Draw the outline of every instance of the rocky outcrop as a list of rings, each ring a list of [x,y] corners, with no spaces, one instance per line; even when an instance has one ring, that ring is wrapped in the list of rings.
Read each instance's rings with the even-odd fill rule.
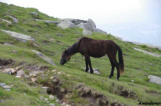
[[[161,78],[157,76],[151,75],[149,75],[148,78],[149,78],[149,82],[161,85]]]
[[[19,33],[7,30],[0,30],[6,33],[12,37],[16,38],[18,40],[23,42],[30,41],[34,41],[34,40],[31,36]]]
[[[57,26],[63,29],[71,28],[76,27],[74,23],[71,23],[73,22],[69,19],[65,19],[61,21]]]
[[[59,24],[57,26],[63,29],[71,28],[76,27],[84,29],[83,30],[83,35],[90,35],[94,32],[103,33],[101,34],[106,34],[106,32],[105,32],[100,29],[96,28],[96,26],[93,20],[92,19],[88,19],[87,21],[76,19],[64,19],[62,20],[61,20]]]

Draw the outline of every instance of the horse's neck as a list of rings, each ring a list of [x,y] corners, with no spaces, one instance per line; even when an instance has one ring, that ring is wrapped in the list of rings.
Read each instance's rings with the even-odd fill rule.
[[[78,52],[78,42],[77,42],[74,44],[68,49],[70,54],[72,55]]]

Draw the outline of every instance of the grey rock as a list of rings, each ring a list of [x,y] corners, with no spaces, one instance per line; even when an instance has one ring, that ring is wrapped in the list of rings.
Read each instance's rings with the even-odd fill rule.
[[[154,53],[144,50],[138,48],[134,48],[134,50],[147,54],[155,57],[161,57],[161,55],[159,54]]]
[[[52,100],[54,100],[55,97],[53,95],[49,95],[49,99]]]
[[[149,78],[149,82],[161,85],[161,78],[157,76],[151,75],[149,75],[148,78]]]
[[[51,103],[50,102],[49,106],[55,106],[55,104]]]
[[[61,21],[57,26],[63,29],[72,28],[77,26],[73,24],[70,19],[65,19]]]
[[[91,31],[95,31],[96,27],[96,26],[93,20],[92,19],[88,19],[87,23]]]
[[[5,89],[6,91],[10,91],[12,89]]]
[[[33,52],[42,59],[48,63],[52,65],[56,65],[55,64],[52,60],[53,59],[51,59],[45,55],[38,51],[34,50],[31,51]]]
[[[18,71],[16,76],[23,77],[25,76],[25,72],[23,70],[19,70],[21,71]]]
[[[90,26],[86,23],[81,23],[78,25],[76,26],[83,29],[83,35],[91,35],[93,33],[91,29],[90,30]]]
[[[10,74],[12,74],[16,73],[16,70],[12,68],[7,68],[3,70],[2,71],[2,72]]]
[[[93,70],[95,74],[100,74],[99,70],[94,68]]]
[[[6,16],[9,17],[13,22],[14,23],[18,23],[18,19],[12,16],[8,15]]]
[[[11,89],[11,86],[7,85],[1,86],[5,89]]]
[[[30,41],[34,41],[34,39],[30,36],[23,34],[11,31],[7,30],[0,30],[6,33],[12,37],[17,38],[15,39],[19,40],[23,42]]]
[[[76,25],[80,24],[81,23],[87,23],[87,21],[83,20],[76,19],[72,19],[71,22]]]
[[[14,46],[12,44],[6,42],[2,45],[10,46]]]
[[[0,87],[2,87],[6,85],[5,83],[0,83]]]

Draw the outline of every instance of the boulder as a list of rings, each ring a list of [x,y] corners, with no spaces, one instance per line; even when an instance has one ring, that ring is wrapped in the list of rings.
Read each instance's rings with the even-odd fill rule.
[[[34,50],[31,51],[33,52],[42,59],[48,63],[52,65],[56,65],[55,64],[52,60],[53,59],[51,59],[45,55],[38,51]]]
[[[96,25],[92,19],[88,19],[87,21],[83,20],[75,19],[63,19],[65,20],[61,20],[59,24],[57,24],[57,26],[63,29],[76,27],[80,28],[84,29],[83,30],[82,34],[85,35],[90,35],[94,32],[98,32],[101,33],[106,34],[106,32],[101,30],[101,29],[96,28]]]
[[[23,70],[19,70],[17,73],[16,77],[24,77],[25,76],[25,72]]]
[[[151,75],[149,75],[148,78],[149,78],[149,82],[154,83],[160,85],[161,85],[161,78],[157,76]]]
[[[65,19],[61,21],[57,26],[63,29],[72,28],[77,26],[73,24],[70,19]]]
[[[23,42],[30,41],[34,41],[34,40],[31,36],[19,33],[7,30],[0,30],[6,33],[12,37],[16,38],[18,40]]]

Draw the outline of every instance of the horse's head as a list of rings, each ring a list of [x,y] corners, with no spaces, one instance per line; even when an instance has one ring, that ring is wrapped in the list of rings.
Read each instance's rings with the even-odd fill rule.
[[[60,62],[61,65],[63,65],[68,61],[70,60],[71,54],[68,53],[68,50],[65,50],[62,55]]]

